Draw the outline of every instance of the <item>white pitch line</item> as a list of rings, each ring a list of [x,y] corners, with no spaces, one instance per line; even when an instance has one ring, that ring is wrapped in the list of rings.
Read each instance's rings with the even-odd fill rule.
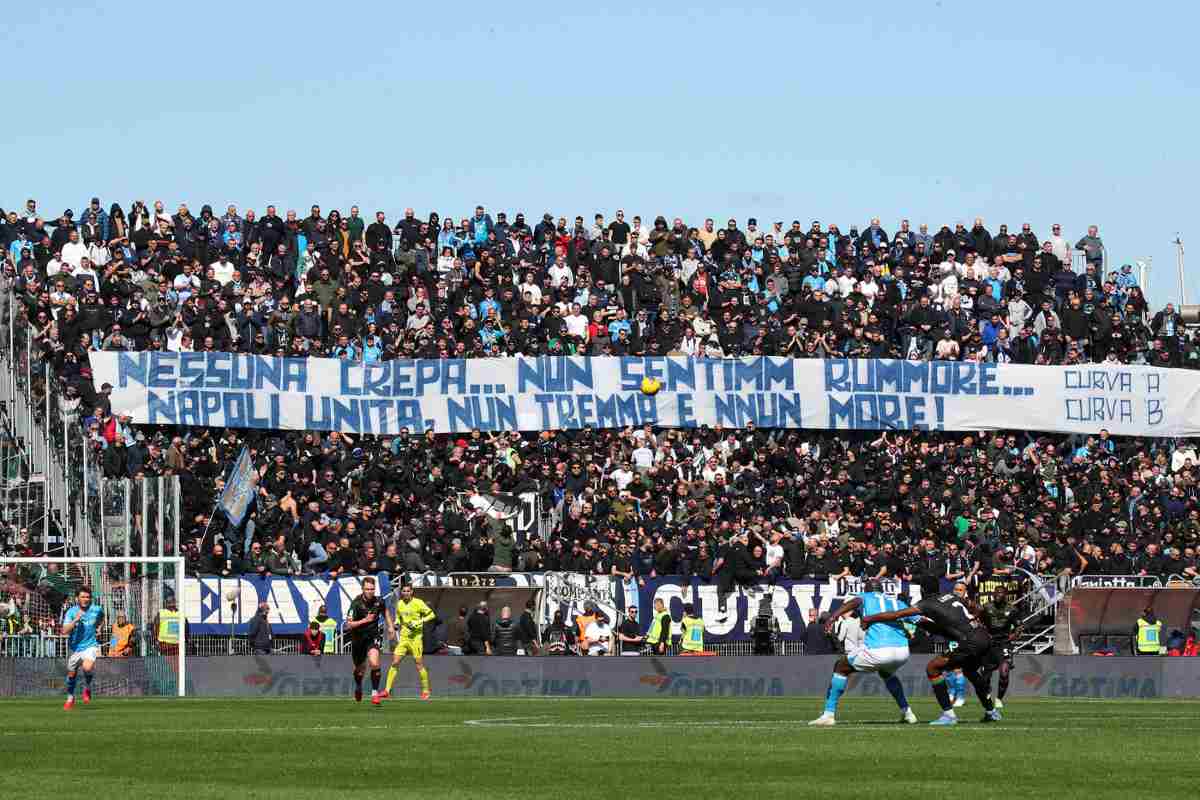
[[[137,732],[151,735],[160,734],[247,734],[261,733],[276,734],[300,734],[348,731],[382,730],[399,728],[412,729],[411,725],[346,725],[342,726],[314,726],[297,728],[293,726],[279,727],[240,727],[218,728],[171,728],[165,729],[139,728]],[[59,736],[63,734],[62,728],[53,730],[34,730],[0,731],[0,736],[8,737],[50,735]],[[453,724],[423,725],[422,728],[445,727],[461,727]]]
[[[752,728],[809,727],[806,720],[748,720],[736,719],[714,720],[668,720],[637,722],[590,722],[544,721],[547,717],[505,717],[465,720],[462,724],[467,726],[501,728],[588,729],[617,729],[687,727],[715,728],[730,727]],[[1014,730],[1033,731],[1038,730],[1071,731],[1086,733],[1094,730],[1076,726],[1054,726],[1016,725],[1001,723],[987,725],[971,721],[964,721],[961,725],[970,730]],[[922,725],[889,724],[885,721],[865,722],[839,722],[833,729],[877,730],[893,732],[898,729],[916,729]],[[1195,730],[1200,728],[1195,727],[1172,725],[1169,730]],[[1129,721],[1143,727],[1144,716]],[[926,728],[961,726],[932,726],[925,724]],[[1112,719],[1098,716],[1090,719]]]

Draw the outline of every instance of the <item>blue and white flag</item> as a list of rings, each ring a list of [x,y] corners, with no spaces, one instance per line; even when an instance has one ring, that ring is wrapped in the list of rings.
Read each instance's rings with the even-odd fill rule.
[[[232,526],[236,527],[241,524],[255,496],[257,477],[248,447],[244,446],[234,466],[219,500],[218,505],[228,518]]]

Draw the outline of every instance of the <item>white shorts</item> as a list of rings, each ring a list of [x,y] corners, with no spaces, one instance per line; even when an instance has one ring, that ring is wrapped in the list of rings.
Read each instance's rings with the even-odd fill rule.
[[[895,672],[909,660],[910,654],[908,647],[885,647],[883,648],[862,648],[847,658],[851,667],[857,672],[871,672],[889,675]]]
[[[100,658],[100,651],[99,647],[91,647],[71,654],[67,662],[67,671],[74,671],[84,661],[90,661],[94,662]]]

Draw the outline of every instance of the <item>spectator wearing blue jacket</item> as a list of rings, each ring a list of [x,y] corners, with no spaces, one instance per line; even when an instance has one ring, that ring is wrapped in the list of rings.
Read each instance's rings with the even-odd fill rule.
[[[501,304],[494,297],[495,291],[493,287],[489,286],[485,288],[485,298],[480,302],[478,307],[480,319],[487,319],[489,310],[494,310],[497,317],[501,316],[502,310]]]
[[[627,335],[631,335],[632,331],[631,325],[626,316],[624,309],[618,309],[617,314],[617,318],[610,322],[608,328],[610,338],[615,341],[618,337],[620,331],[624,330]]]
[[[469,231],[471,238],[477,245],[481,245],[487,241],[488,236],[488,232],[494,229],[494,224],[490,215],[486,214],[482,205],[476,206],[474,217],[469,222]]]
[[[373,335],[368,335],[364,340],[362,347],[363,361],[368,364],[377,363],[382,359],[383,350],[379,338]]]
[[[454,227],[453,220],[447,217],[443,223],[443,227],[438,234],[438,250],[449,247],[454,255],[458,255],[463,242],[459,237]]]
[[[343,334],[339,337],[337,345],[333,349],[331,353],[331,357],[338,359],[349,361],[356,361],[360,359],[354,343],[350,342],[348,336]]]
[[[990,347],[995,344],[999,336],[1000,330],[1006,327],[999,314],[995,313],[991,315],[990,319],[984,322],[981,327],[981,338],[982,342],[985,346]]]
[[[110,237],[109,216],[107,212],[102,208],[98,197],[93,197],[85,208],[85,212],[81,217],[85,216],[88,211],[95,215],[97,223],[100,229],[103,242],[107,243]]]
[[[485,318],[479,334],[482,343],[486,346],[494,345],[504,338],[504,331],[496,322],[494,318]]]
[[[997,275],[990,275],[984,280],[984,284],[991,295],[997,302],[1003,301],[1003,295],[1005,284]]]

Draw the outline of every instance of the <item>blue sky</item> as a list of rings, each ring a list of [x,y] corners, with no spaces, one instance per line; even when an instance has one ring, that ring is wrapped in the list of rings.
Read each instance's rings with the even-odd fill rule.
[[[1173,236],[1195,231],[1200,160],[1195,143],[1200,96],[1200,63],[1192,37],[1200,25],[1200,5],[1191,3],[921,1],[782,3],[739,8],[706,4],[606,5],[458,3],[445,5],[207,2],[122,9],[122,4],[9,4],[0,61],[10,89],[4,135],[4,208],[18,207],[28,195],[53,215],[99,194],[104,202],[235,203],[241,208],[361,207],[366,217],[381,208],[394,219],[405,206],[463,216],[475,206],[574,216],[625,208],[628,214],[681,216],[696,225],[703,217],[860,224],[877,215],[891,231],[902,216],[931,226],[984,216],[989,228],[1029,221],[1043,237],[1055,221],[1074,239],[1096,222],[1114,261],[1153,256],[1152,300],[1178,299]],[[1200,286],[1189,284],[1190,300],[1200,301]]]

